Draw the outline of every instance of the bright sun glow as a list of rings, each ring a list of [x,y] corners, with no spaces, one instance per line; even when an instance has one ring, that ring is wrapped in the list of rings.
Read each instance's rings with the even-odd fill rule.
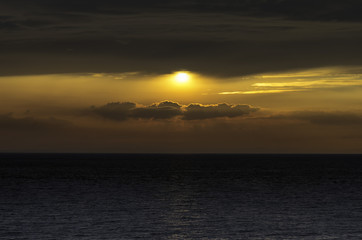
[[[187,83],[190,79],[190,75],[188,73],[184,72],[180,72],[176,73],[175,77],[175,81],[182,84]]]

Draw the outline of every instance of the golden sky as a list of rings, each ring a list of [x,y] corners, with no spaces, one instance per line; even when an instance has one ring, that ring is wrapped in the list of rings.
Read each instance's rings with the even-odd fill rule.
[[[0,129],[2,133],[0,137],[0,151],[7,152],[19,151],[32,152],[168,152],[275,153],[362,153],[362,90],[361,86],[362,67],[329,67],[281,72],[275,72],[237,77],[213,77],[185,70],[160,75],[135,72],[115,73],[94,73],[6,76],[0,78]]]

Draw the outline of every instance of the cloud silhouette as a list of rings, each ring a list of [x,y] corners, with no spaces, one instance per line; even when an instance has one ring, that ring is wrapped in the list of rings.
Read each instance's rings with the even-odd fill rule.
[[[130,116],[130,110],[134,109],[137,105],[135,103],[127,102],[119,103],[121,102],[112,102],[100,107],[91,106],[91,111],[98,115],[108,119],[117,120],[115,121],[120,121],[128,119]]]
[[[99,107],[92,106],[90,110],[92,113],[103,118],[118,121],[123,121],[129,119],[170,119],[179,116],[184,120],[198,120],[223,117],[233,118],[250,114],[250,113],[258,111],[258,108],[252,107],[248,105],[234,105],[223,103],[213,105],[191,104],[187,106],[183,106],[175,102],[169,101],[164,101],[159,103],[155,103],[148,106],[138,107],[135,103],[127,102],[122,103],[118,102],[109,103]]]
[[[235,117],[242,116],[249,114],[258,110],[258,108],[255,108],[248,105],[231,105],[224,103],[220,103],[222,104],[213,105],[191,104],[186,107],[186,111],[184,112],[183,119],[188,120],[211,119],[209,118],[227,117],[231,118]]]
[[[169,119],[182,114],[181,107],[178,103],[167,101],[165,101],[160,103],[151,105],[151,106],[140,108],[136,108],[131,111],[131,117],[135,118],[146,119]]]

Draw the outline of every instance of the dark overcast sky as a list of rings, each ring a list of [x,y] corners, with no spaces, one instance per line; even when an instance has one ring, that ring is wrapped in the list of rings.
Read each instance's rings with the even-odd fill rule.
[[[0,75],[93,72],[121,72],[136,71],[150,73],[166,73],[181,69],[186,69],[204,74],[224,76],[237,76],[255,73],[315,67],[342,65],[360,65],[362,61],[362,14],[362,2],[355,0],[338,1],[334,0],[225,0],[203,1],[199,0],[167,1],[136,1],[72,1],[62,0],[44,1],[40,0],[26,1],[15,0],[0,2]]]

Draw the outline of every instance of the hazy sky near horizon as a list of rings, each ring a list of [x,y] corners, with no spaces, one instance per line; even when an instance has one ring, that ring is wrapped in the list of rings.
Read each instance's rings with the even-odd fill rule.
[[[0,152],[146,152],[295,153],[362,153],[362,18],[360,14],[362,3],[355,0],[342,1],[274,0],[205,1],[195,0],[168,1],[164,0],[102,1],[72,1],[14,0],[0,5]]]

